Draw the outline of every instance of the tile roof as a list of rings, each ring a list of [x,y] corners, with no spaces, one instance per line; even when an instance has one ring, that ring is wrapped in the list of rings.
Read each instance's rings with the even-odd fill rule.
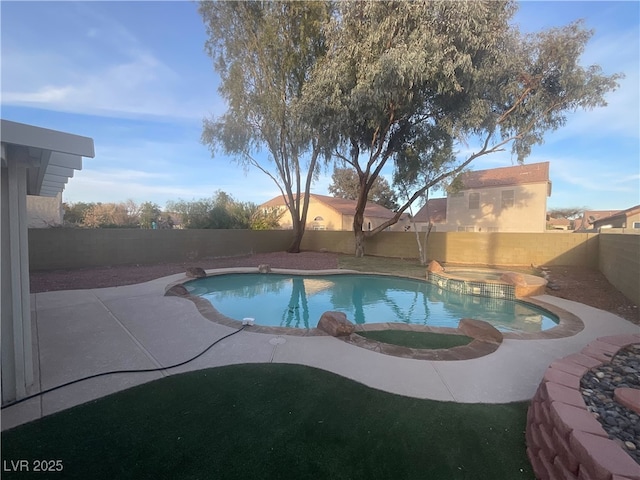
[[[443,223],[446,221],[447,203],[447,198],[436,198],[434,199],[429,199],[427,204],[420,209],[416,214],[413,219],[416,222],[423,222],[427,223],[430,219],[431,223]],[[427,206],[428,204],[429,220],[427,217]]]
[[[593,228],[593,223],[597,220],[607,218],[618,214],[621,210],[607,210],[603,211],[591,210],[586,210],[581,218],[576,219],[574,223],[575,226],[575,230],[584,230]]]
[[[611,219],[615,217],[628,217],[635,214],[640,212],[640,205],[636,205],[625,210],[615,212],[607,216],[601,216],[591,223],[599,222],[604,221]]]
[[[466,172],[461,175],[461,179],[464,185],[464,189],[471,189],[520,185],[534,183],[544,183],[549,182],[549,162],[541,162],[532,164],[516,165],[516,166]]]
[[[310,197],[329,206],[340,213],[348,215],[353,215],[355,212],[357,202],[354,200],[339,198],[311,193],[310,192]],[[393,211],[372,202],[368,202],[364,214],[368,217],[382,218],[387,219],[392,218],[395,214]],[[262,207],[271,207],[283,205],[285,204],[282,196],[278,196],[260,205]]]

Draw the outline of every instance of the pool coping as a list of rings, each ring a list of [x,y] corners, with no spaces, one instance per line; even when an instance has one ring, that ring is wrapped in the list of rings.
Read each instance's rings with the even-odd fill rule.
[[[357,325],[355,334],[340,339],[353,345],[388,355],[425,360],[460,360],[476,358],[492,353],[500,346],[501,342],[489,342],[476,339],[466,346],[429,350],[397,346],[371,340],[357,335],[357,331],[369,330],[368,326]],[[541,332],[500,332],[503,339],[524,340],[532,340],[555,339],[573,336],[584,329],[584,324],[579,317],[561,308],[543,301],[527,297],[526,299],[520,298],[511,301],[529,304],[548,311],[558,317],[559,321],[557,326]],[[219,312],[209,301],[197,296],[189,294],[183,284],[198,279],[186,277],[168,284],[165,289],[165,296],[175,296],[192,301],[201,315],[212,322],[238,329],[243,327],[242,321],[230,318]],[[355,274],[385,276],[416,279],[428,282],[420,277],[341,269],[315,270],[284,269],[274,268],[268,273],[261,273],[265,275],[274,274],[303,275],[314,276],[341,274]],[[330,336],[323,331],[316,328],[303,329],[286,327],[247,325],[245,331],[255,333],[304,337],[315,336]],[[460,328],[425,326],[388,322],[375,324],[374,330],[389,328],[417,331],[461,334]],[[235,267],[229,268],[206,270],[207,277],[235,273],[260,273],[257,267]],[[486,323],[481,318],[475,319]]]

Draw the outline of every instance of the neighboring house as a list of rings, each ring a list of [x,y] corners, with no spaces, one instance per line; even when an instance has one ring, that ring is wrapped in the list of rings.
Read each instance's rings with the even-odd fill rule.
[[[309,204],[307,217],[306,230],[316,230],[352,231],[354,214],[357,201],[321,195],[310,193],[309,198]],[[394,212],[370,201],[365,208],[363,230],[367,231],[374,229],[394,216]],[[281,229],[292,229],[291,217],[282,196],[278,196],[260,205],[261,209],[277,208],[281,213],[279,224]],[[407,215],[403,215],[399,222],[388,228],[393,231],[404,231],[409,224]]]
[[[565,231],[571,229],[571,220],[564,218],[559,218],[547,217],[547,229],[552,230],[560,230]]]
[[[430,222],[433,226],[431,231],[442,231],[442,227],[446,222],[447,202],[447,198],[436,198],[434,199],[429,199],[427,203],[416,214],[411,221],[417,226],[415,228],[419,231],[426,231]]]
[[[640,229],[640,205],[637,205],[628,209],[618,212],[606,217],[602,217],[594,221],[593,222],[593,228],[597,229],[608,228],[623,228]]]
[[[62,226],[63,222],[62,193],[58,193],[55,197],[46,197],[31,195],[27,195],[26,203],[27,215],[27,228],[44,228]]]
[[[585,231],[594,229],[594,222],[600,219],[606,218],[619,213],[621,210],[589,210],[584,212],[582,217],[575,220],[574,224],[575,226],[574,230],[579,232],[580,231]]]
[[[461,175],[462,189],[456,193],[448,195],[446,199],[434,199],[429,202],[429,215],[437,231],[496,232],[546,232],[547,197],[551,195],[551,183],[549,177],[549,162],[539,163],[468,172]],[[421,231],[427,227],[426,210],[424,206],[416,215]]]

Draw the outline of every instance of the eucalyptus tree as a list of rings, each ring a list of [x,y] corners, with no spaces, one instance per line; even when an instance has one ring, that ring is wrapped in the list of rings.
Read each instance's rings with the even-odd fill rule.
[[[200,1],[199,10],[206,26],[208,37],[205,47],[221,79],[219,93],[227,101],[228,111],[219,117],[205,119],[202,140],[213,154],[219,149],[232,156],[246,168],[253,167],[263,171],[278,187],[292,216],[293,239],[288,251],[298,253],[305,226],[311,185],[318,172],[323,150],[318,131],[301,121],[297,107],[303,88],[318,58],[325,53],[325,44],[321,29],[330,15],[331,4],[322,2],[262,2],[258,1],[228,2]],[[267,160],[260,159],[263,150],[269,153]]]
[[[332,182],[328,188],[329,193],[339,198],[355,200],[358,198],[359,190],[359,179],[356,173],[353,169],[335,167],[332,176]],[[397,196],[389,183],[383,176],[378,176],[369,191],[368,200],[391,210],[398,209]]]
[[[586,109],[606,105],[603,95],[616,87],[618,75],[604,76],[599,66],[581,67],[580,57],[591,34],[579,22],[529,35],[522,35],[511,22],[517,6],[511,1],[440,2],[436,1],[395,2],[339,2],[339,10],[326,27],[327,53],[316,67],[313,81],[305,86],[305,109],[308,121],[324,128],[323,132],[336,147],[335,154],[344,165],[354,169],[358,176],[360,188],[354,220],[357,256],[363,256],[365,238],[383,230],[397,221],[405,210],[431,187],[456,176],[476,158],[503,150],[509,145],[520,163],[529,154],[533,145],[542,143],[545,132],[559,128],[565,123],[567,113],[580,108]],[[413,188],[395,216],[370,232],[363,232],[364,210],[369,191],[387,163],[391,166],[395,177]],[[460,146],[473,153],[464,156],[454,153]],[[469,142],[478,142],[472,151]],[[419,175],[426,168],[430,175]]]

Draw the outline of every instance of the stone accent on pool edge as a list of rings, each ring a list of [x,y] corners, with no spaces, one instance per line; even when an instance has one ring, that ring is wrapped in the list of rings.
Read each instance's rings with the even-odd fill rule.
[[[472,319],[461,319],[457,328],[441,327],[431,327],[399,323],[368,324],[355,326],[356,332],[349,336],[339,338],[345,342],[383,354],[412,359],[443,361],[468,360],[487,355],[494,352],[499,347],[503,340],[502,333],[485,321]],[[465,335],[474,339],[468,345],[458,346],[447,349],[421,349],[399,346],[376,341],[360,336],[357,332],[372,331],[380,330],[399,330],[460,335]]]

